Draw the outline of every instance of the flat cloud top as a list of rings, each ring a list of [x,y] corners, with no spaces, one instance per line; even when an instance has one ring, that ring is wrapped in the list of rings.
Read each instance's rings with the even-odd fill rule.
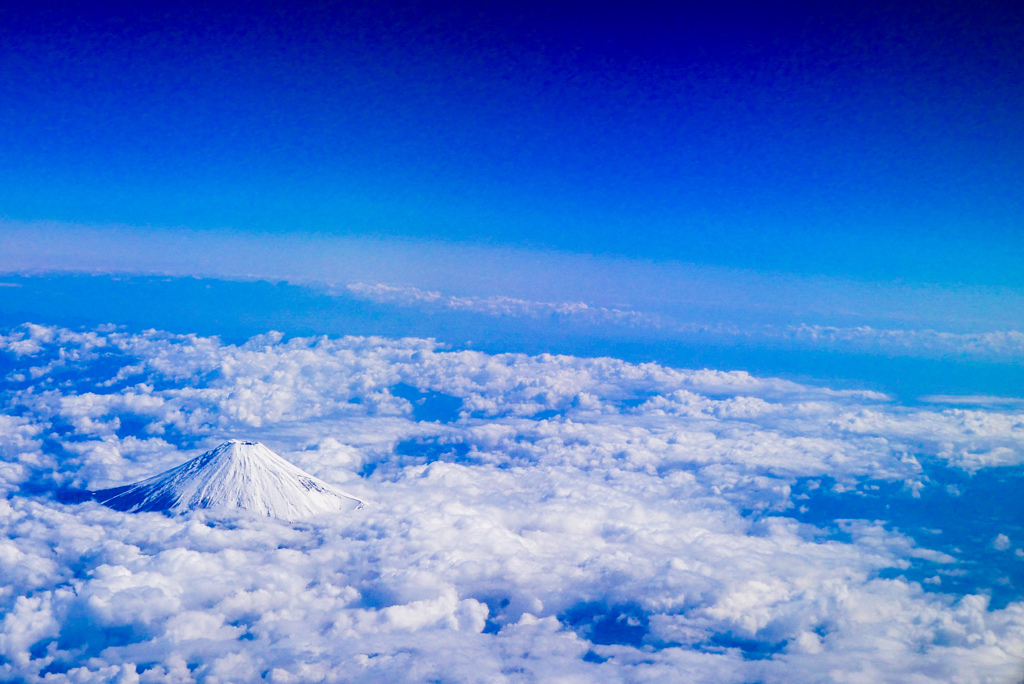
[[[798,521],[799,492],[825,488],[862,494],[867,483],[890,483],[916,495],[933,487],[929,467],[976,473],[1024,464],[1024,415],[1010,410],[903,408],[877,392],[827,390],[738,372],[688,371],[610,359],[443,351],[431,340],[371,338],[291,339],[272,332],[235,347],[209,338],[105,329],[85,332],[26,325],[0,338],[6,364],[0,432],[0,575],[0,678],[34,681],[463,681],[988,682],[1011,681],[1024,671],[1024,602],[994,608],[985,594],[932,591],[971,563],[921,544],[881,521],[849,519],[824,528]],[[245,516],[130,514],[68,499],[68,492],[133,483],[232,437],[258,439],[306,471],[374,503],[350,515],[324,515],[293,524]],[[984,530],[997,558],[1024,556],[1016,530]],[[918,566],[934,570],[935,586],[905,579]]]

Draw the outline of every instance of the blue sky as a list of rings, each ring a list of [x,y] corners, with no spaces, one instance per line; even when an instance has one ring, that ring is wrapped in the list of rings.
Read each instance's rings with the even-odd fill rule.
[[[14,220],[383,236],[520,246],[875,280],[1020,286],[1023,281],[1024,113],[1019,16],[993,6],[943,4],[924,9],[866,4],[825,9],[807,2],[765,6],[739,2],[710,5],[662,3],[603,9],[580,3],[497,3],[479,11],[440,3],[321,3],[297,9],[262,2],[242,10],[186,4],[137,10],[118,5],[8,6],[3,15],[1,213]]]

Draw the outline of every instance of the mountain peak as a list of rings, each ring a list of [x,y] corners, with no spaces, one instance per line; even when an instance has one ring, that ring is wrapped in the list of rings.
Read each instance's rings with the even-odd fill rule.
[[[129,512],[156,511],[180,513],[201,508],[222,509],[244,509],[257,514],[289,520],[302,518],[320,513],[353,510],[362,507],[362,501],[331,486],[307,473],[281,457],[259,442],[233,439],[185,463],[141,482],[94,492],[93,498],[106,506]]]

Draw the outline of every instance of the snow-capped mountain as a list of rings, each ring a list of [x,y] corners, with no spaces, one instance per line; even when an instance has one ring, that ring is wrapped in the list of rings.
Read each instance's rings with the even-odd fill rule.
[[[242,509],[258,514],[289,520],[293,520],[321,513],[359,509],[364,502],[335,488],[303,471],[258,442],[232,440],[181,465],[139,483],[93,492],[94,499],[115,509],[129,512],[156,511],[179,513],[201,508]]]

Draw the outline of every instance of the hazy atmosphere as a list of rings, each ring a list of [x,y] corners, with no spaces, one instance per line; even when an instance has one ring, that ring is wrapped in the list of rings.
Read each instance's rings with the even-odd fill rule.
[[[999,4],[630,3],[258,3],[242,6],[7,3],[0,11],[0,680],[23,682],[1006,682],[1024,682],[1024,132],[1024,11]]]

